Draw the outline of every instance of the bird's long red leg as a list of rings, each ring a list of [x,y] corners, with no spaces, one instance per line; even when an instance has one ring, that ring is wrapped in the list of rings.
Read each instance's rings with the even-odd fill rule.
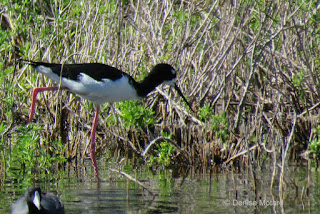
[[[94,169],[94,173],[95,177],[99,179],[99,172],[96,161],[95,156],[95,135],[98,119],[100,107],[100,105],[97,105],[96,108],[95,116],[93,122],[92,129],[90,137],[90,156],[92,163],[92,165]]]
[[[35,87],[33,90],[32,98],[32,102],[30,110],[28,123],[31,123],[34,115],[35,109],[35,103],[37,95],[39,92],[48,91],[60,90],[58,89],[62,90],[69,89],[66,87]]]
[[[95,117],[94,117],[92,129],[90,137],[90,156],[92,161],[92,165],[94,169],[95,177],[99,179],[99,173],[95,157],[95,135],[98,119],[100,107],[98,104],[96,107]],[[40,92],[47,91],[64,90],[69,89],[66,87],[35,87],[33,90],[32,98],[32,102],[30,110],[29,118],[28,123],[31,123],[34,115],[35,109],[35,103],[37,95]]]

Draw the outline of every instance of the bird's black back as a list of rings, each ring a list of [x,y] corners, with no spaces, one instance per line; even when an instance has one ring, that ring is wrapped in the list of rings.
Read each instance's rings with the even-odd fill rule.
[[[53,72],[58,75],[64,77],[68,79],[77,81],[79,77],[80,73],[83,73],[98,81],[100,81],[103,79],[107,79],[116,80],[127,74],[118,69],[108,65],[99,63],[93,63],[71,64],[60,64],[50,63],[40,62],[28,61],[33,67],[37,68],[37,67],[43,65],[41,66],[49,67],[52,71]]]

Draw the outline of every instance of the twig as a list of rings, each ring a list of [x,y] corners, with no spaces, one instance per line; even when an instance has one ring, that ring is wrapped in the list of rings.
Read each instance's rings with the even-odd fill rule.
[[[119,169],[119,170],[111,168],[110,169],[111,171],[116,172],[122,175],[131,181],[139,185],[140,186],[150,194],[153,198],[153,199],[155,198],[155,194],[147,187],[144,185],[139,181],[134,178],[128,174],[124,172]]]
[[[235,159],[247,153],[249,152],[247,151],[251,151],[255,149],[258,145],[253,146],[251,148],[243,150],[245,151],[240,152],[233,156],[223,163],[223,165],[226,165],[227,164],[234,159]]]
[[[199,120],[195,117],[193,116],[188,112],[184,109],[174,102],[172,101],[173,104],[175,108],[179,109],[181,111],[186,115],[190,117],[193,121],[200,125],[201,125],[205,124]],[[158,92],[168,100],[169,100],[169,99],[168,95],[161,90],[159,89],[157,89]]]
[[[145,157],[152,145],[158,142],[159,141],[167,140],[168,141],[176,147],[179,151],[180,152],[184,151],[181,148],[176,142],[169,138],[160,136],[161,137],[158,137],[151,141],[142,154],[142,157]]]

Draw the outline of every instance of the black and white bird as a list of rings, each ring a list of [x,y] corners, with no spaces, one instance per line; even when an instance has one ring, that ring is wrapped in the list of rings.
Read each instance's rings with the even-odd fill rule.
[[[65,213],[63,204],[62,203],[59,198],[52,193],[43,193],[39,187],[29,187],[23,196],[22,196],[14,202],[11,206],[11,214],[63,214]]]
[[[95,177],[99,178],[95,155],[95,133],[99,114],[100,104],[108,102],[112,103],[122,101],[142,98],[155,89],[159,85],[163,83],[174,87],[178,93],[192,110],[191,106],[186,99],[177,85],[176,80],[177,75],[175,70],[170,64],[157,64],[145,78],[140,82],[135,81],[131,76],[118,69],[108,65],[97,63],[73,64],[59,64],[31,61],[26,61],[38,71],[55,82],[60,84],[60,87],[37,87],[33,89],[32,101],[28,123],[32,122],[35,110],[35,100],[38,92],[53,90],[68,90],[92,102],[96,105],[96,110],[90,137],[90,155],[94,169]]]

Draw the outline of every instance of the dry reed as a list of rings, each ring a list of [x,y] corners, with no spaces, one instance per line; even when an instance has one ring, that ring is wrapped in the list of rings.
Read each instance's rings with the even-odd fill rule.
[[[280,195],[284,189],[286,168],[289,159],[296,161],[300,160],[299,154],[307,149],[314,129],[319,125],[319,100],[320,94],[319,73],[319,42],[314,35],[318,26],[314,21],[319,9],[312,1],[299,3],[279,1],[130,1],[126,3],[121,1],[72,1],[66,5],[62,0],[57,0],[52,3],[44,4],[37,1],[32,4],[30,10],[40,10],[38,17],[27,29],[28,33],[24,35],[24,45],[29,44],[30,48],[24,58],[59,63],[101,62],[112,65],[127,72],[138,79],[142,79],[154,64],[162,62],[169,62],[179,71],[178,83],[191,102],[193,109],[198,113],[193,113],[166,87],[159,87],[144,100],[139,103],[154,111],[158,119],[152,128],[148,127],[136,129],[123,127],[120,120],[117,126],[108,126],[109,114],[103,111],[98,128],[98,154],[104,155],[108,149],[113,153],[128,157],[143,156],[146,147],[164,131],[172,134],[171,139],[178,150],[172,163],[205,166],[239,164],[245,167],[249,166],[253,173],[256,167],[263,163],[262,158],[270,157],[273,164],[272,186],[276,177],[280,178]],[[85,155],[94,111],[90,103],[64,91],[61,96],[50,92],[39,96],[36,123],[43,128],[42,137],[48,140],[61,139],[68,144],[67,157],[73,159]],[[26,66],[22,66],[14,77],[15,87],[22,91],[22,95],[26,97],[31,94],[31,87],[51,85],[43,76],[34,74],[33,70]],[[18,97],[15,103],[18,107],[14,113],[21,121],[27,121],[27,109],[30,105],[30,99]],[[224,127],[213,128],[211,116],[224,114],[228,124]],[[206,106],[211,106],[210,118],[200,120],[198,112]],[[216,134],[221,129],[228,129],[228,138],[223,140]],[[13,119],[1,113],[1,120],[9,121]],[[2,96],[18,96],[1,91]],[[13,20],[20,14],[10,14]],[[5,103],[1,103],[1,108],[8,108]],[[43,30],[49,30],[51,34],[46,34]],[[19,84],[24,80],[28,84]]]

